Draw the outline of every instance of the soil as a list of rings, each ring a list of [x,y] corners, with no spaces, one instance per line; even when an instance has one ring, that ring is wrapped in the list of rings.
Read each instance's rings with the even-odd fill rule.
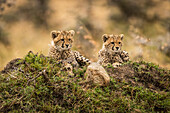
[[[122,82],[123,81],[130,83],[135,86],[139,86],[147,88],[155,92],[162,91],[168,92],[170,91],[169,86],[170,75],[170,71],[166,71],[160,68],[158,69],[153,68],[155,67],[149,67],[147,63],[138,62],[140,63],[139,67],[134,67],[134,65],[132,64],[126,64],[121,66],[117,68],[111,69],[113,68],[108,68],[106,69],[109,75],[114,78],[118,81]],[[161,81],[163,82],[160,82]]]

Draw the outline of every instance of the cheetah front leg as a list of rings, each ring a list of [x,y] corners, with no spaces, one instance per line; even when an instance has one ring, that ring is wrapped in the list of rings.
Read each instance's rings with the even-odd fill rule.
[[[70,64],[75,68],[75,67],[79,67],[79,65],[75,58],[69,58],[66,60],[64,61]]]
[[[80,66],[88,65],[92,62],[91,61],[80,54],[79,52],[75,51],[74,52],[75,58],[78,63]]]
[[[114,67],[118,67],[122,65],[123,61],[123,60],[120,55],[120,53],[116,53],[112,55],[114,56],[111,57],[112,63],[113,68]]]
[[[122,64],[118,62],[114,62],[116,63],[112,63],[112,66],[116,68],[117,67],[121,66]]]
[[[96,62],[105,67],[109,65],[107,64],[111,64],[111,62],[109,60],[109,59],[103,57],[99,57],[98,62]]]
[[[111,62],[104,52],[100,51],[98,54],[98,59],[97,63],[98,63],[103,66],[105,67],[109,64],[111,64]]]
[[[66,63],[63,69],[63,70],[67,72],[69,77],[73,77],[74,75],[73,70],[73,66],[71,64],[67,63],[67,65]]]
[[[124,51],[122,51],[120,55],[121,59],[122,57],[123,62],[125,62],[129,61],[129,57],[128,52]]]

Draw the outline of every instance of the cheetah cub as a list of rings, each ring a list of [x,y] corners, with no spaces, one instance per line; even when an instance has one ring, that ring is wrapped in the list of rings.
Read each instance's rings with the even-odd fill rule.
[[[70,65],[70,64],[74,66],[72,67],[82,66],[90,64],[90,63],[89,59],[87,59],[81,55],[78,51],[75,51],[71,50],[72,46],[73,41],[74,43],[74,39],[73,37],[75,33],[74,30],[69,30],[71,31],[52,31],[51,33],[52,41],[50,45],[49,54],[49,56],[57,60],[58,61],[60,61]]]
[[[111,64],[115,67],[116,67],[120,65],[121,65],[121,63],[129,61],[129,56],[127,52],[126,51],[122,51],[121,49],[122,45],[122,41],[124,36],[123,34],[117,35],[109,35],[105,34],[102,36],[103,44],[103,48],[99,51],[98,58],[98,63],[104,66],[106,66],[110,63]]]

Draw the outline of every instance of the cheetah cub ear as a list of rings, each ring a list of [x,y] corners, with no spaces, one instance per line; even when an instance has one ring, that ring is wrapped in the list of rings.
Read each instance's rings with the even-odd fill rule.
[[[61,33],[62,32],[53,30],[51,33],[51,35],[52,39],[56,39],[54,38],[58,37],[59,33],[60,35]]]
[[[106,34],[105,33],[102,37],[103,42],[106,42],[109,38],[110,37]]]
[[[124,34],[120,34],[119,36],[121,39],[122,41],[124,37]]]
[[[74,30],[70,30],[69,32],[72,37],[74,36],[75,32]]]

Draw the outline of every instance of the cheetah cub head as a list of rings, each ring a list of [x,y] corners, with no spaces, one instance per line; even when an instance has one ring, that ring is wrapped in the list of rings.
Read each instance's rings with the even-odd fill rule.
[[[74,41],[73,37],[75,33],[74,30],[66,31],[55,31],[55,30],[51,32],[51,36],[53,40],[52,41],[52,46],[53,46],[58,49],[63,50],[67,50],[71,49],[73,41]]]
[[[122,46],[122,42],[124,35],[123,34],[117,35],[109,35],[105,34],[102,36],[103,42],[103,47],[106,48],[107,51],[114,52],[120,52]]]

